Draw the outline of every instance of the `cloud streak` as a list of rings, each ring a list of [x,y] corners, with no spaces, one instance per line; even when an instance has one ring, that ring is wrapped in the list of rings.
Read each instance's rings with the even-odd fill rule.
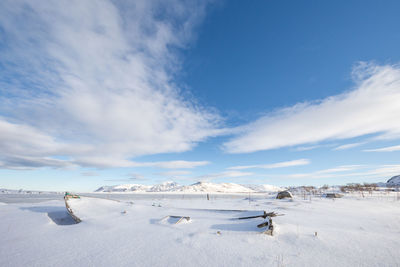
[[[364,142],[359,142],[355,143],[351,143],[338,146],[333,149],[334,150],[345,150],[360,146],[366,143]]]
[[[310,164],[310,160],[308,159],[299,159],[297,160],[287,161],[269,164],[252,165],[238,166],[229,167],[228,169],[233,170],[252,169],[258,168],[265,169],[269,169],[284,168],[289,167],[306,165]]]
[[[388,180],[391,176],[398,175],[400,172],[400,164],[387,164],[385,165],[373,165],[369,166],[365,165],[348,165],[338,166],[333,168],[325,169],[313,172],[307,173],[290,174],[280,177],[282,178],[307,179],[305,178],[318,179],[327,179],[346,178],[350,181],[353,179],[362,177],[365,179],[376,179],[375,182],[384,181]]]
[[[309,173],[300,173],[285,175],[285,177],[292,178],[330,178],[340,176],[347,175],[348,172],[365,168],[367,168],[363,165],[343,165],[335,167],[332,168],[324,169]],[[341,173],[347,173],[342,175]]]
[[[209,181],[217,179],[228,178],[236,178],[250,176],[254,174],[250,172],[246,172],[231,170],[233,171],[227,171],[216,173],[212,173],[196,177],[191,178],[191,180],[202,181]]]
[[[31,158],[33,166],[51,166],[63,164],[46,159],[61,156],[72,158],[68,162],[81,166],[132,166],[130,158],[142,155],[188,151],[198,143],[218,134],[219,116],[192,99],[184,98],[180,88],[174,83],[172,74],[180,68],[180,57],[177,51],[191,42],[193,30],[203,18],[207,3],[199,1],[137,1],[133,2],[101,0],[94,2],[53,0],[45,2],[22,0],[0,2],[0,25],[1,29],[0,48],[0,60],[4,70],[0,74],[0,113],[4,117],[0,117],[0,159],[4,162],[10,162],[12,158]]]
[[[158,173],[158,175],[170,177],[170,176],[174,177],[177,176],[188,175],[192,173],[190,171],[186,171],[180,170],[182,171],[176,170],[172,171],[169,171]]]
[[[231,153],[247,153],[318,142],[329,140],[335,140],[351,138],[371,134],[375,134],[383,136],[399,136],[400,132],[400,89],[400,67],[396,65],[377,66],[372,64],[360,63],[353,71],[356,82],[355,88],[348,92],[311,103],[300,103],[290,107],[282,109],[262,117],[256,121],[247,125],[242,128],[242,134],[235,137],[224,144],[225,150]]]
[[[389,152],[400,151],[400,145],[396,145],[398,146],[392,146],[380,148],[372,149],[368,149],[362,151],[366,152]]]

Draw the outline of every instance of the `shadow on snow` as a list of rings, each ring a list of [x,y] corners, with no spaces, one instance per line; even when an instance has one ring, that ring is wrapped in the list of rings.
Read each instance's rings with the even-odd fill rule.
[[[58,225],[72,225],[76,224],[76,223],[67,211],[63,207],[45,206],[38,206],[34,207],[22,207],[19,209],[24,210],[28,210],[34,212],[42,213],[46,213],[47,215],[52,221],[53,222]]]

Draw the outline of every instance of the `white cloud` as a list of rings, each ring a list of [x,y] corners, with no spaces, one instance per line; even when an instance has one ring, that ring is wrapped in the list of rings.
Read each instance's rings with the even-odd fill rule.
[[[246,153],[298,145],[338,139],[344,139],[371,134],[378,134],[396,136],[400,133],[400,80],[400,67],[396,65],[379,66],[362,63],[354,71],[354,75],[357,79],[355,88],[351,91],[319,101],[308,103],[300,103],[291,107],[282,109],[267,115],[250,124],[243,127],[243,133],[224,144],[225,149],[231,153]]]
[[[365,175],[377,177],[382,177],[389,178],[394,175],[399,175],[400,171],[400,165],[398,164],[388,164],[390,165],[385,165],[379,166],[379,167],[364,173],[358,174],[359,175]]]
[[[34,157],[9,156],[5,157],[0,157],[0,169],[26,170],[30,170],[45,166],[56,168],[73,168],[77,166],[73,163],[68,161],[50,158],[48,157]]]
[[[221,178],[235,178],[249,176],[254,174],[250,172],[232,171],[223,171],[225,172],[213,173],[212,173],[192,178],[192,180],[201,181],[208,181]]]
[[[78,1],[54,0],[48,1],[6,0],[0,2],[0,26],[3,31],[0,43],[0,62],[3,67],[0,76],[0,111],[3,117],[0,121],[0,160],[7,161],[13,157],[34,157],[45,166],[51,166],[56,163],[43,159],[55,156],[66,156],[76,164],[84,166],[132,166],[131,157],[149,154],[186,151],[207,138],[222,133],[217,128],[220,118],[214,112],[198,104],[195,100],[184,98],[172,78],[180,66],[180,59],[176,49],[184,47],[191,41],[193,28],[202,20],[207,3],[202,1],[156,1],[115,2],[107,0],[93,1]]]
[[[249,169],[259,168],[264,169],[270,169],[281,168],[297,166],[306,165],[310,164],[310,160],[308,159],[299,159],[297,160],[287,161],[269,164],[250,165],[242,166],[237,166],[229,167],[228,169],[234,170]]]
[[[141,163],[135,162],[135,167],[155,167],[167,169],[189,169],[201,166],[203,166],[207,165],[211,162],[205,161],[191,161],[177,160],[179,161],[174,161],[154,162],[147,162]]]
[[[384,165],[376,165],[378,166],[370,165],[346,165],[317,171],[309,173],[302,173],[286,175],[280,177],[291,178],[301,178],[323,179],[331,178],[329,179],[342,178],[352,179],[356,178],[359,179],[361,178],[370,180],[372,179],[376,179],[376,181],[385,181],[391,177],[400,173],[400,164],[386,164]],[[361,181],[363,182],[367,180]]]
[[[100,174],[96,172],[90,171],[88,172],[82,172],[81,175],[86,176],[100,176]]]
[[[299,146],[294,148],[295,151],[305,151],[312,150],[320,148],[328,148],[337,146],[337,144],[335,143],[330,143],[328,144],[321,144],[315,145]]]
[[[124,159],[101,157],[94,157],[81,159],[78,161],[74,161],[75,165],[86,166],[84,167],[93,166],[99,168],[125,167],[153,167],[165,169],[188,169],[207,165],[211,162],[205,161],[189,161],[181,160],[171,161],[149,162],[137,162],[129,160]]]
[[[382,147],[384,148],[368,149],[362,151],[366,152],[387,152],[400,151],[400,145],[396,145],[398,146]]]
[[[360,146],[366,143],[364,142],[359,142],[355,143],[351,143],[338,146],[332,150],[344,150]]]
[[[144,180],[146,179],[143,175],[135,173],[128,174],[129,177],[128,180]]]
[[[310,146],[304,146],[296,147],[296,149],[294,150],[299,151],[306,151],[316,149],[322,147],[319,145],[314,145]]]
[[[368,170],[363,171],[359,172],[353,172],[342,174],[330,174],[325,177],[316,177],[319,178],[336,178],[343,177],[347,178],[356,177],[361,177],[365,179],[374,179],[378,182],[380,181],[385,182],[390,178],[395,175],[398,175],[400,172],[400,165],[396,164],[388,164],[390,165],[370,166]]]
[[[336,179],[340,178],[340,182],[337,179],[337,183],[343,183],[344,179],[346,184],[353,181],[356,182],[374,182],[385,181],[392,177],[392,176],[400,174],[400,164],[385,164],[383,165],[343,165],[325,169],[318,170],[313,172],[305,173],[279,174],[271,175],[264,175],[265,178],[272,179],[270,178],[279,179],[332,179],[332,183]],[[258,175],[259,179],[262,176]]]
[[[340,173],[352,171],[365,168],[365,166],[363,165],[343,165],[341,166],[334,167],[332,168],[324,169],[309,173],[300,173],[285,175],[285,177],[290,178],[329,178],[331,177],[344,176],[336,173]],[[345,174],[343,175],[347,175],[349,174]]]

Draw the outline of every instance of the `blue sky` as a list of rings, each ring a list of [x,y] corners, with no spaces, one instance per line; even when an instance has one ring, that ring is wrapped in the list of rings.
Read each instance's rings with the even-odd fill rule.
[[[287,185],[318,185],[384,181],[400,172],[400,59],[399,2],[395,1],[253,1],[249,3],[238,1],[59,1],[35,2],[23,0],[13,1],[5,0],[0,5],[0,188],[91,191],[103,185],[133,183],[152,184],[170,180],[185,184],[201,181]]]

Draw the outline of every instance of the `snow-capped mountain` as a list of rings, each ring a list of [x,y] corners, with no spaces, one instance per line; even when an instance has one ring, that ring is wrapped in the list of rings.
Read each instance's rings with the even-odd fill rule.
[[[166,182],[152,186],[149,190],[151,192],[160,192],[173,191],[181,186],[176,183],[177,182],[170,181],[168,181]]]
[[[189,192],[209,192],[228,193],[240,193],[255,192],[255,191],[251,189],[238,184],[230,183],[224,183],[218,184],[206,182],[200,182],[187,186],[183,186],[176,190],[176,191]]]
[[[246,187],[258,192],[275,192],[282,191],[285,189],[283,188],[272,185],[266,184],[259,184],[261,185],[255,184],[252,184],[248,185],[243,185]]]
[[[107,186],[103,186],[96,190],[95,192],[144,192],[149,191],[149,190],[152,186],[136,184],[124,184],[126,185]]]
[[[387,186],[400,186],[400,175],[396,175],[398,176],[394,176],[387,181]]]
[[[233,183],[219,183],[221,184],[206,182],[200,182],[185,186],[178,185],[176,182],[169,181],[163,183],[152,186],[150,185],[130,184],[111,186],[102,186],[94,192],[181,192],[194,193],[198,192],[213,193],[238,193],[261,192],[275,192],[283,189],[272,185],[241,185]]]

